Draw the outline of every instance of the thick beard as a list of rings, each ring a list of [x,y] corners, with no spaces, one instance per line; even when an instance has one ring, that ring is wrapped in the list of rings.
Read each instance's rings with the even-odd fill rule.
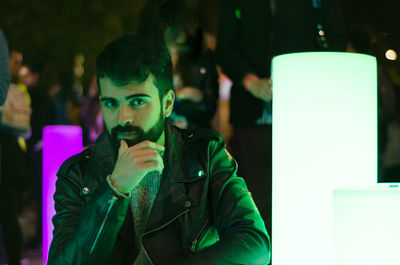
[[[162,110],[160,110],[160,115],[158,120],[155,125],[146,132],[144,132],[143,128],[136,126],[132,126],[128,125],[123,127],[119,126],[114,127],[111,131],[111,137],[113,145],[117,152],[120,146],[120,139],[118,139],[117,134],[120,132],[135,132],[138,136],[134,139],[124,139],[127,143],[129,147],[137,144],[146,140],[153,141],[151,142],[156,142],[160,137],[164,131],[165,127],[165,119],[164,114]]]

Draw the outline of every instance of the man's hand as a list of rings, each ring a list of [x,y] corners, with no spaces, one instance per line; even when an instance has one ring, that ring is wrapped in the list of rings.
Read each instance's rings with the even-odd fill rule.
[[[254,76],[247,82],[247,86],[246,89],[255,97],[267,102],[272,100],[272,89],[271,91],[272,84],[272,80],[268,78],[259,78],[255,76]]]
[[[155,171],[162,173],[164,166],[163,160],[160,153],[166,149],[157,143],[149,141],[145,141],[130,147],[127,144],[124,140],[121,140],[121,144],[119,149],[117,161],[114,169],[110,177],[112,186],[118,190],[116,191],[126,194],[131,192],[148,172]]]

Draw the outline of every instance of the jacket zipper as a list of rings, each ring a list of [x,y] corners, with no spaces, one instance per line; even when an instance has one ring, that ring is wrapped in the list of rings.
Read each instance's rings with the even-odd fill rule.
[[[144,246],[143,241],[143,237],[148,234],[159,230],[170,224],[180,217],[181,216],[185,214],[190,210],[188,209],[186,209],[186,210],[175,217],[163,225],[159,227],[152,230],[146,232],[142,234],[140,240],[142,243],[143,248],[146,255],[148,259],[152,265],[154,264],[151,259],[147,252],[146,248]]]
[[[104,229],[105,223],[112,208],[115,203],[118,199],[116,196],[113,196],[108,202],[108,204],[105,216],[98,231],[90,249],[89,254],[90,255],[93,251],[96,245],[102,231]]]
[[[209,222],[208,219],[207,220],[203,226],[202,227],[200,231],[193,241],[192,240],[191,251],[194,252],[195,250],[198,239],[200,239],[203,234],[205,233],[206,229],[205,229]]]

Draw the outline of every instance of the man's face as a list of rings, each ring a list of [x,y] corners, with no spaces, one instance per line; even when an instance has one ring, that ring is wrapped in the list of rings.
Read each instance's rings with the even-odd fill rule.
[[[99,79],[99,83],[101,92],[100,98],[102,105],[102,109],[103,117],[107,131],[118,144],[123,139],[131,146],[143,141],[148,140],[160,143],[160,139],[164,132],[165,117],[169,115],[169,109],[166,109],[167,102],[164,97],[161,101],[159,96],[158,89],[154,84],[151,74],[146,81],[140,84],[130,83],[124,86],[119,86],[115,84],[107,77]]]
[[[30,87],[33,81],[33,75],[30,69],[30,68],[25,65],[24,65],[20,67],[18,74],[18,83],[23,84],[24,84],[28,87]]]
[[[9,61],[10,75],[15,81],[18,77],[18,75],[20,67],[21,67],[23,58],[21,53],[17,51],[12,51],[10,52]]]

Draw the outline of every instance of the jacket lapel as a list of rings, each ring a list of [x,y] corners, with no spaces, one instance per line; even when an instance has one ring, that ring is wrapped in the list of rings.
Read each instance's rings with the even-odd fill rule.
[[[171,222],[187,211],[189,210],[191,203],[185,191],[185,187],[183,183],[178,183],[175,179],[181,179],[184,175],[184,164],[180,163],[179,164],[181,153],[180,147],[182,146],[182,140],[178,134],[172,132],[171,126],[167,122],[166,129],[166,151],[164,155],[164,164],[165,166],[161,178],[160,187],[151,212],[148,223],[145,230],[145,234],[162,227]]]
[[[111,174],[114,168],[116,160],[110,140],[107,132],[103,132],[96,141],[96,142],[92,148],[93,148],[89,161],[86,175],[84,179],[84,184],[89,190],[88,195],[91,195],[95,188],[102,182],[106,179],[107,175]],[[91,176],[87,178],[86,176]]]

